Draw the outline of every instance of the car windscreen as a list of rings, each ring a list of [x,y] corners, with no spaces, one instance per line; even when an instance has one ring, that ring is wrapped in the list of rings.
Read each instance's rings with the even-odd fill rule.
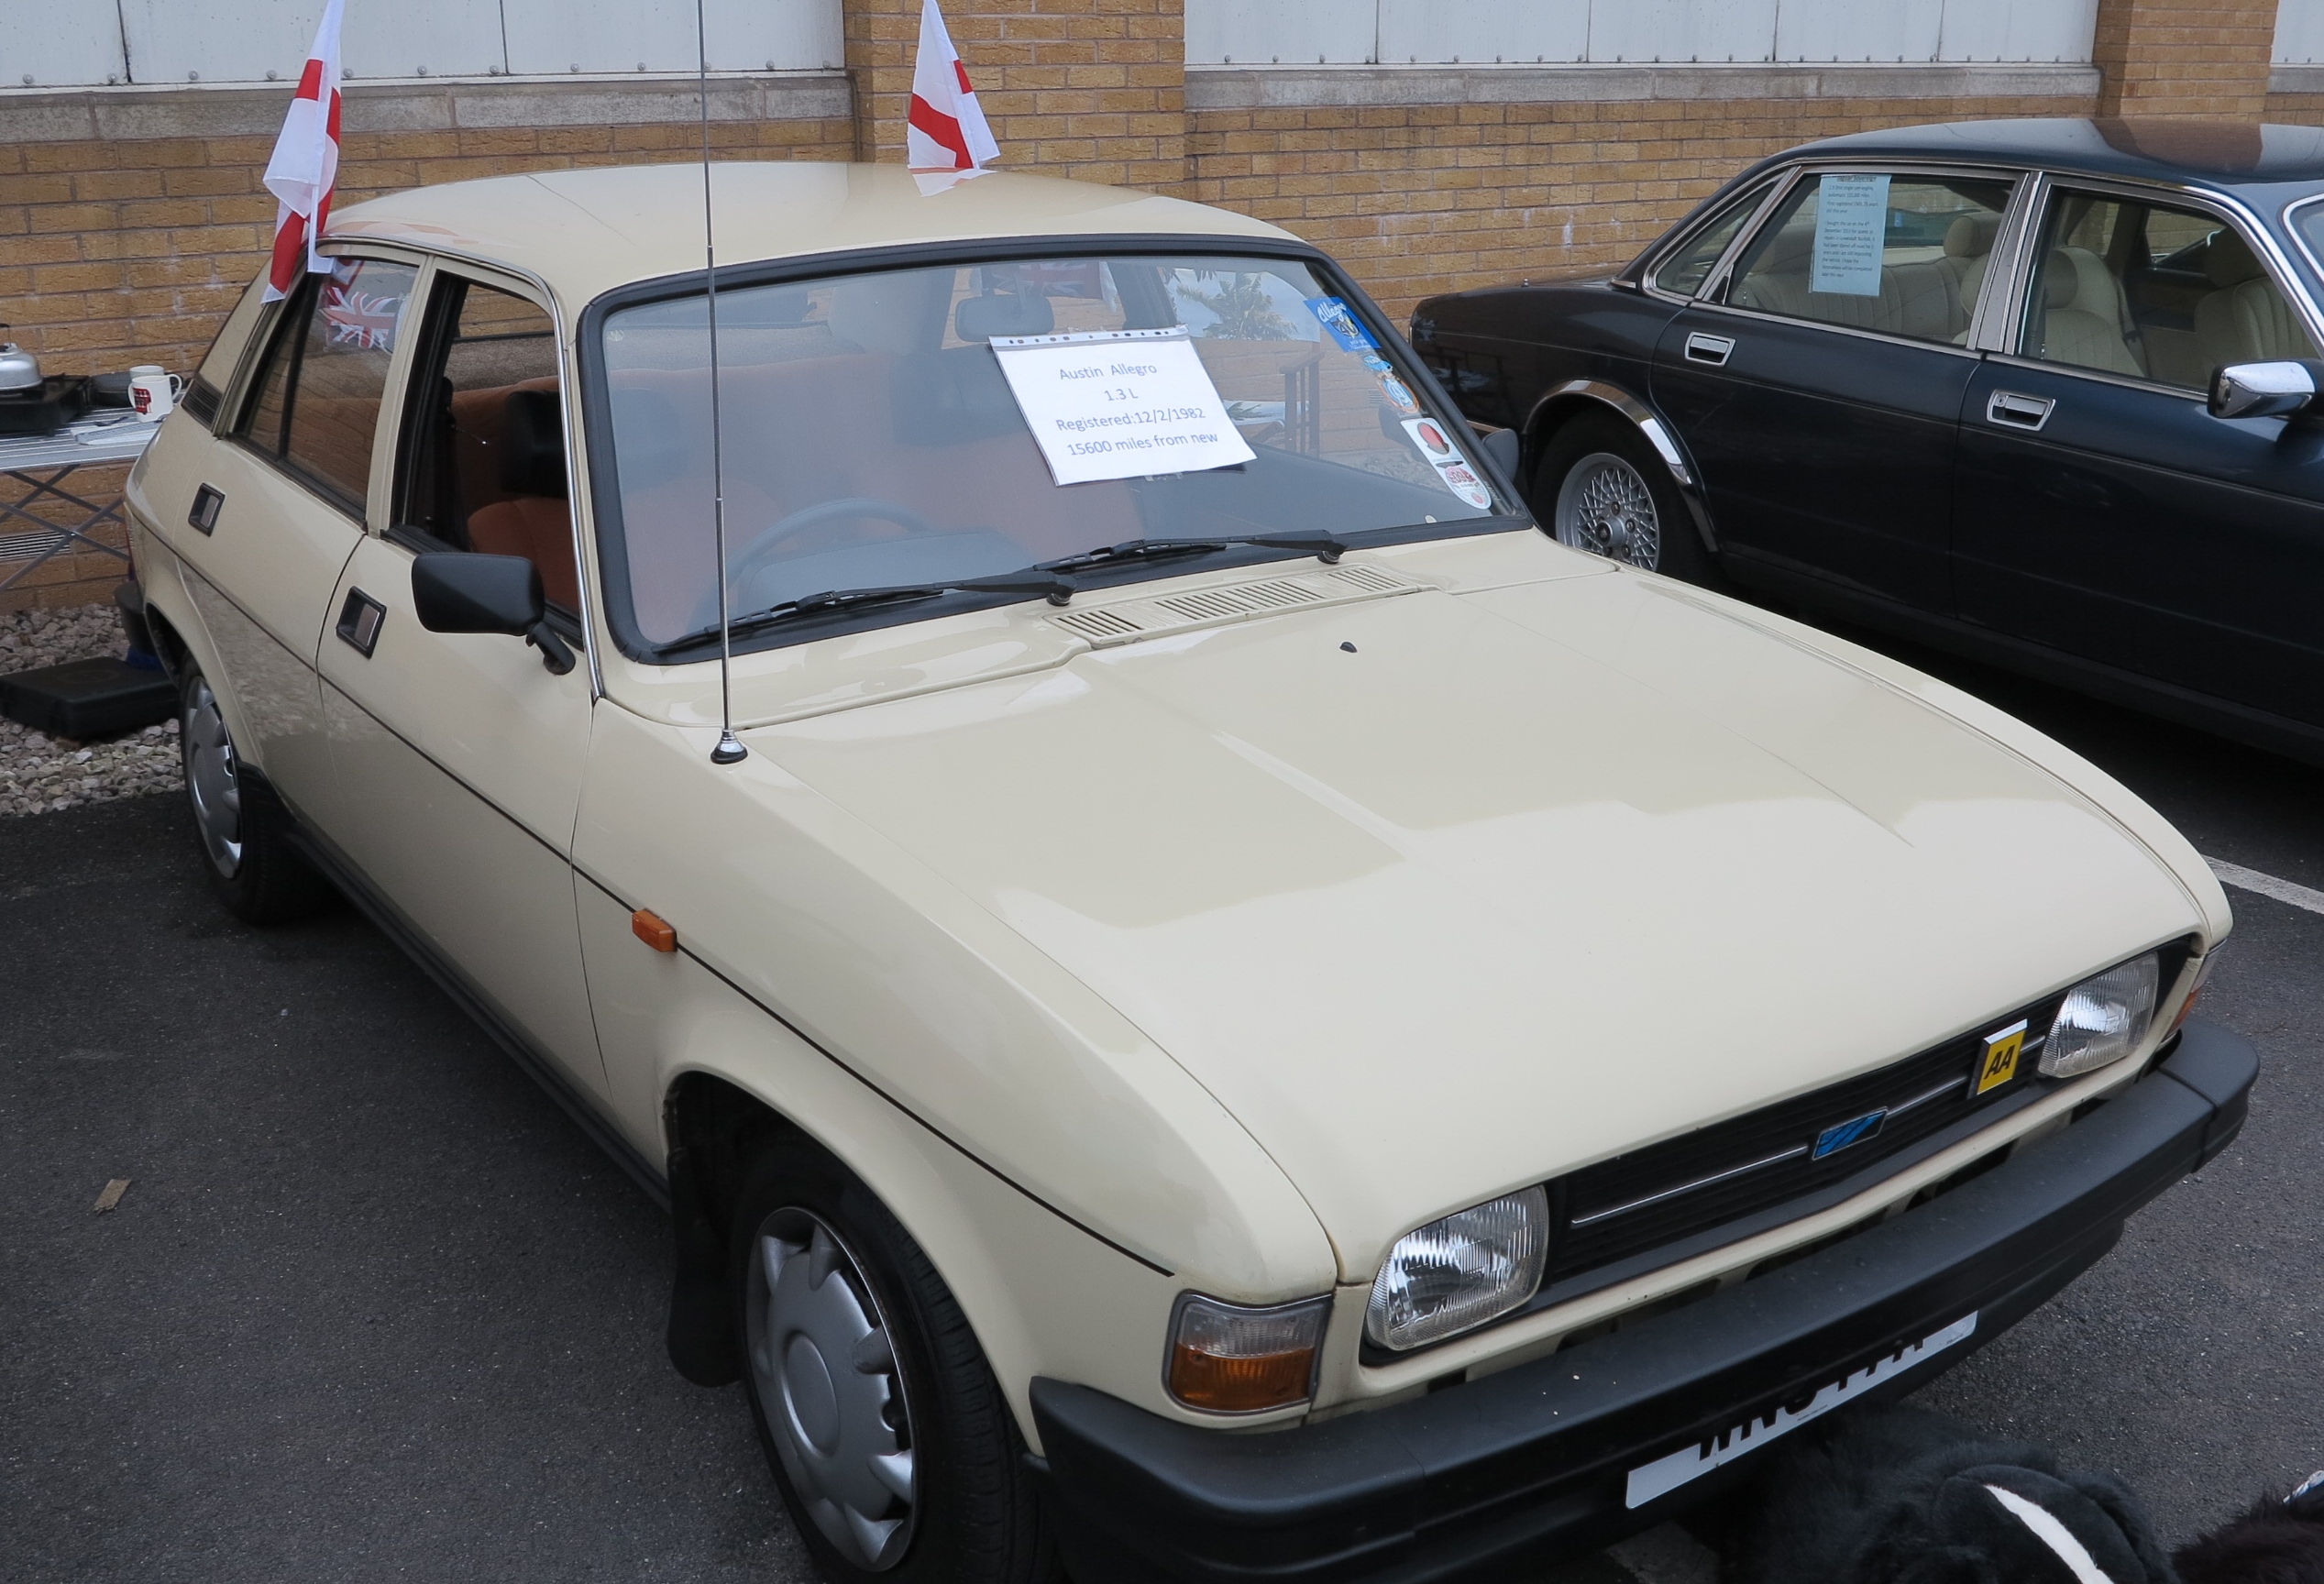
[[[1511,514],[1478,465],[1472,435],[1414,389],[1378,325],[1303,262],[1258,258],[1023,258],[718,290],[718,481],[724,501],[730,608],[738,619],[828,593],[993,578],[1124,542],[1325,534],[1341,540]],[[709,302],[699,292],[606,313],[596,349],[611,435],[607,544],[609,594],[647,646],[681,644],[717,622]],[[1155,576],[1184,568],[1156,559]]]

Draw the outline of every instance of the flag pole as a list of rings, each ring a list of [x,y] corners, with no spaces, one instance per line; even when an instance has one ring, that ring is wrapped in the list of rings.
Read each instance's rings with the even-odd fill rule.
[[[696,0],[698,39],[698,82],[700,113],[706,277],[706,312],[709,339],[709,372],[720,644],[721,735],[710,755],[712,763],[723,765],[740,763],[749,752],[733,734],[731,696],[731,619],[722,482],[722,434],[711,179],[711,141],[708,96],[707,37],[704,0]]]

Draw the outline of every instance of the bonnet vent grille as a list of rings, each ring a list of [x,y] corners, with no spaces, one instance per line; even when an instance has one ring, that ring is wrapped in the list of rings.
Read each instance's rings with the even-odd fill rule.
[[[1418,591],[1431,586],[1376,566],[1338,566],[1316,572],[1063,611],[1046,619],[1097,647],[1111,646],[1165,632],[1229,623],[1297,609],[1315,609]]]

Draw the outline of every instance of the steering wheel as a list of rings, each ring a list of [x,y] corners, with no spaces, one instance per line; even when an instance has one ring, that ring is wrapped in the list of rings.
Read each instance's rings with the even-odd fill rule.
[[[801,532],[832,521],[858,518],[889,522],[915,534],[932,535],[937,531],[920,515],[903,506],[869,498],[842,498],[821,502],[791,512],[754,535],[737,554],[731,564],[730,581],[738,585],[758,573],[784,542]]]

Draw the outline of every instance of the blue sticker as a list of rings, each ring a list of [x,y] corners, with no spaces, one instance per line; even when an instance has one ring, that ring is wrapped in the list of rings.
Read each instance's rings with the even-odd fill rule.
[[[1387,361],[1374,354],[1365,354],[1360,360],[1364,367],[1376,374],[1392,373],[1392,367]]]
[[[1419,412],[1418,403],[1408,389],[1392,374],[1381,374],[1376,377],[1380,388],[1387,401],[1402,414],[1414,414]]]
[[[1357,318],[1344,300],[1329,295],[1305,300],[1305,305],[1343,350],[1353,352],[1377,351],[1378,343]]]

